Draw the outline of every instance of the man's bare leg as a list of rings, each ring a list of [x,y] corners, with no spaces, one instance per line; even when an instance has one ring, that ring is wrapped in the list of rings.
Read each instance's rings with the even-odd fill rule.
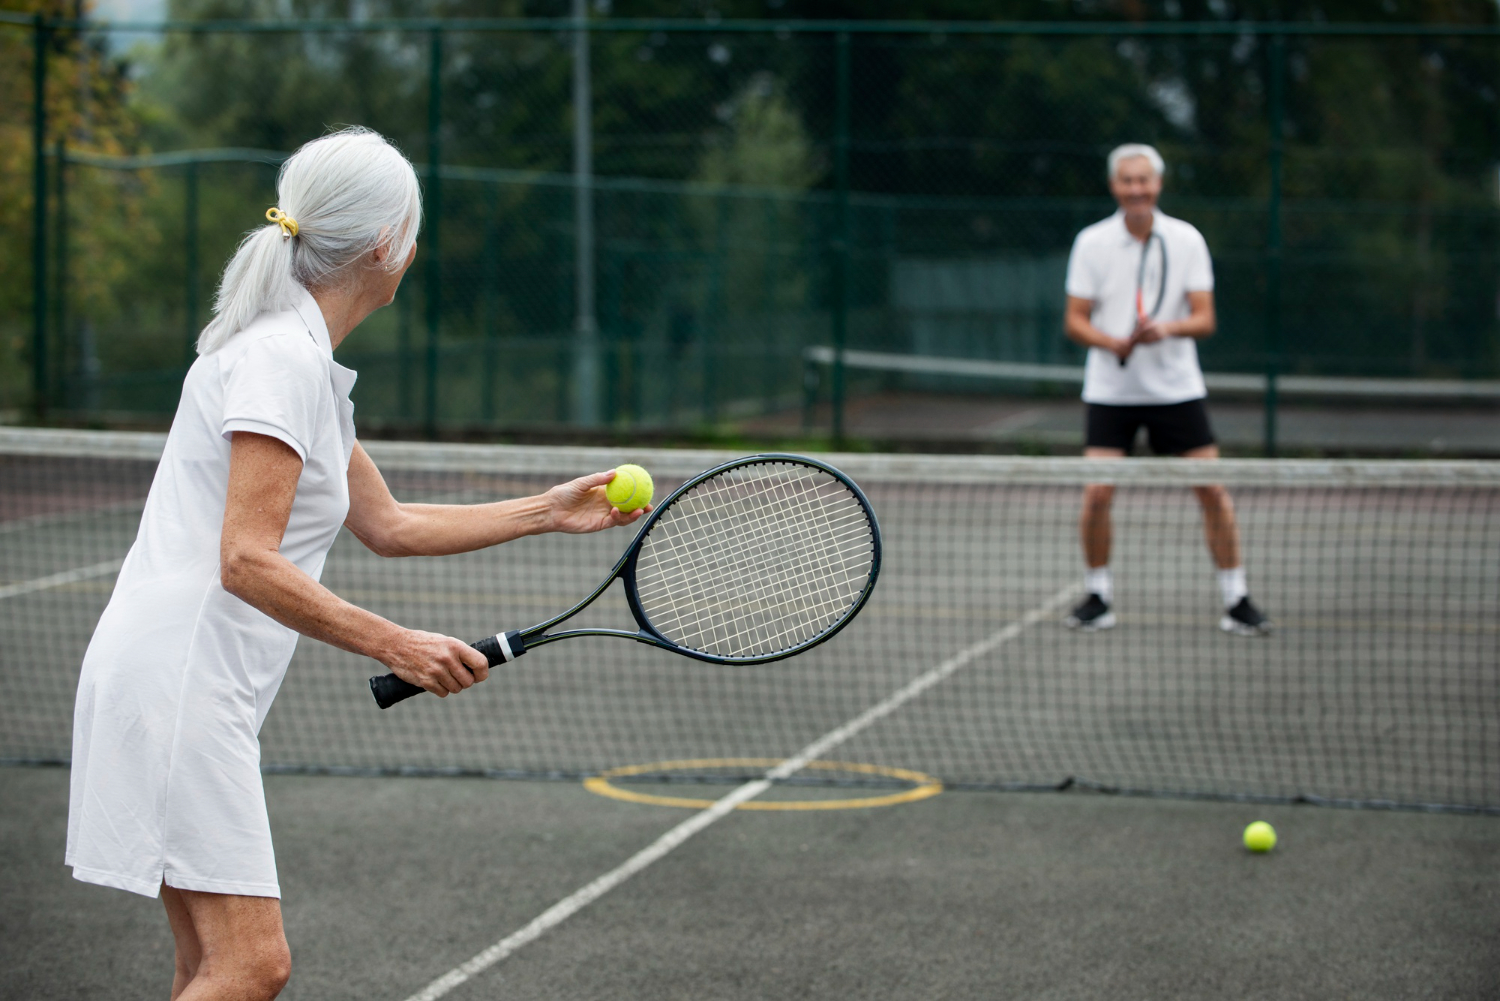
[[[1106,484],[1089,484],[1084,489],[1079,522],[1079,534],[1087,571],[1085,600],[1063,620],[1071,628],[1087,630],[1109,629],[1116,623],[1110,607],[1113,601],[1112,581],[1108,567],[1112,542],[1112,531],[1110,515],[1114,486]],[[1085,449],[1085,456],[1094,459],[1123,459],[1124,449],[1090,447]]]
[[[1240,540],[1233,503],[1227,490],[1221,485],[1193,487],[1203,512],[1205,537],[1216,567],[1222,571],[1241,567]],[[1218,459],[1219,452],[1215,444],[1187,451],[1183,457],[1191,459]]]
[[[1221,484],[1193,488],[1203,512],[1206,542],[1218,571],[1219,593],[1226,611],[1219,624],[1222,631],[1243,636],[1263,636],[1271,631],[1271,623],[1250,599],[1246,575],[1242,563],[1240,539],[1234,507],[1228,492]],[[1184,453],[1184,457],[1192,459],[1213,459],[1219,456],[1217,447],[1210,445]]]
[[[290,956],[283,930],[278,898],[218,894],[184,890],[163,885],[162,896],[176,944],[176,964],[171,1001],[270,1001],[280,993],[290,976]]]
[[[1110,515],[1114,486],[1106,484],[1090,484],[1085,487],[1079,525],[1081,543],[1087,567],[1091,569],[1099,569],[1108,566],[1112,545],[1112,529]],[[1113,459],[1124,458],[1124,450],[1099,447],[1087,447],[1084,452],[1085,457],[1093,459]]]

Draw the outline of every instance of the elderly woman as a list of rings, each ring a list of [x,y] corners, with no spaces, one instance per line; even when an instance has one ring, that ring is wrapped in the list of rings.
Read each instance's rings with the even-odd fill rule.
[[[289,977],[290,961],[281,921],[278,883],[259,766],[258,732],[282,681],[299,633],[378,660],[401,677],[443,698],[486,679],[486,659],[461,640],[400,626],[338,598],[318,582],[340,524],[380,555],[437,555],[477,550],[532,533],[594,531],[636,520],[611,508],[603,493],[612,472],[582,477],[537,497],[473,506],[404,504],[395,501],[374,464],[355,439],[349,393],[356,375],[333,360],[332,351],[373,311],[389,303],[413,258],[420,219],[420,190],[410,162],[376,133],[352,128],[309,143],[286,162],[278,180],[279,206],[267,213],[270,224],[248,235],[225,270],[212,323],[203,331],[132,548],[84,658],[76,704],[67,857],[77,879],[163,898],[177,947],[172,999],[275,998]]]

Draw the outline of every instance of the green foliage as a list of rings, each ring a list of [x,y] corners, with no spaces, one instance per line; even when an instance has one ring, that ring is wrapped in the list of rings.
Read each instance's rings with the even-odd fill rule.
[[[33,136],[35,37],[32,31],[8,26],[0,27],[0,123],[0,411],[31,406],[32,397],[35,151]],[[133,151],[139,144],[139,121],[128,106],[133,90],[126,64],[110,54],[100,39],[82,39],[65,31],[46,34],[45,142],[50,218],[57,219],[59,182],[56,152],[59,145],[116,154]],[[73,176],[65,177],[68,214],[90,221],[91,226],[70,234],[65,248],[70,258],[92,262],[99,267],[69,277],[67,297],[80,304],[106,308],[125,270],[120,264],[153,242],[153,227],[137,205],[119,198],[116,185]],[[50,0],[11,0],[8,11],[70,17],[77,6]],[[65,354],[66,316],[54,310],[47,333],[54,354]],[[49,229],[48,267],[52,270],[52,296],[59,296],[58,230]],[[65,372],[55,361],[50,372],[54,386]]]
[[[57,36],[49,97],[54,137],[94,154],[243,147],[286,152],[338,125],[361,123],[392,137],[415,162],[473,169],[444,179],[420,246],[443,264],[432,288],[421,265],[410,273],[396,308],[360,332],[369,402],[410,417],[425,345],[427,301],[436,300],[451,419],[554,421],[563,415],[573,306],[572,35],[555,30],[442,33],[436,95],[430,89],[431,31],[362,30],[353,19],[346,31],[176,32],[122,60],[96,41]],[[1214,367],[1258,370],[1264,363],[1266,199],[1271,187],[1270,42],[1264,35],[973,35],[928,29],[852,36],[853,345],[908,351],[909,320],[889,305],[893,268],[905,260],[1057,260],[1079,228],[1111,210],[1102,179],[1104,153],[1122,141],[1156,142],[1170,162],[1165,207],[1205,230],[1219,268],[1222,333],[1204,347]],[[633,421],[710,422],[722,407],[782,405],[800,390],[800,348],[827,338],[836,60],[830,34],[630,31],[591,36],[600,324],[626,400],[607,408]],[[1493,281],[1500,268],[1495,172],[1500,161],[1500,47],[1493,39],[1444,37],[1318,38],[1286,37],[1283,312],[1292,368],[1306,372],[1439,375],[1500,373]],[[100,406],[170,408],[192,331],[206,318],[215,273],[274,198],[273,165],[200,164],[196,229],[187,230],[185,166],[123,171],[74,164],[67,171],[66,305],[55,334],[59,373],[79,373],[96,359],[110,379]],[[1490,0],[1075,0],[874,0],[613,0],[593,17],[1055,19],[1077,22],[1258,20],[1496,22]],[[23,405],[30,301],[30,118],[26,100],[0,103],[0,408]],[[177,19],[566,16],[566,0],[171,0]],[[30,32],[0,29],[0,91],[29,93]],[[494,389],[513,358],[530,367],[526,384]],[[186,273],[194,236],[198,272]]]
[[[715,283],[722,286],[715,309],[736,316],[808,307],[809,276],[797,265],[801,247],[817,238],[817,221],[800,195],[820,180],[826,172],[804,124],[779,83],[767,73],[756,76],[718,110],[724,125],[702,152],[695,180],[725,191],[693,197],[690,207],[701,246],[709,250],[722,273],[715,275]],[[761,336],[775,336],[770,329]]]

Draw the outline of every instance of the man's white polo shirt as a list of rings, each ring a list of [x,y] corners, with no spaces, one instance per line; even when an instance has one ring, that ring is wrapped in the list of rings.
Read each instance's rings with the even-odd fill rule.
[[[1136,283],[1144,245],[1127,231],[1122,210],[1082,230],[1074,241],[1067,268],[1066,291],[1069,296],[1093,300],[1092,324],[1108,335],[1128,339],[1137,324]],[[1089,349],[1082,397],[1085,402],[1115,405],[1173,404],[1207,396],[1193,338],[1171,337],[1156,343],[1136,346],[1126,366],[1121,366],[1116,355],[1098,348]],[[1157,211],[1154,215],[1153,232],[1161,235],[1167,264],[1165,290],[1156,319],[1170,322],[1190,316],[1188,292],[1214,290],[1212,263],[1206,242],[1195,226]],[[1155,296],[1155,268],[1151,267],[1146,290],[1147,309]]]

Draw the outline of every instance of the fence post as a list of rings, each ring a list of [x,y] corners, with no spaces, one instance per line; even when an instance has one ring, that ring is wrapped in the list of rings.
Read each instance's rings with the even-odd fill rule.
[[[199,237],[198,162],[189,160],[185,165],[184,236],[184,312],[184,362],[190,367],[196,354],[196,341],[199,330],[198,326],[199,304],[198,299]]]
[[[499,239],[498,226],[499,200],[498,183],[489,183],[485,189],[485,235],[482,260],[483,316],[484,328],[482,332],[484,340],[483,383],[481,390],[481,417],[486,422],[492,422],[496,416],[496,400],[495,383],[498,376],[498,291],[496,287],[498,277]]]
[[[762,344],[762,398],[761,413],[767,415],[776,409],[777,386],[776,381],[777,370],[776,355],[781,343],[780,329],[776,319],[778,264],[779,217],[782,203],[780,198],[766,195],[764,202],[766,209],[766,248],[763,275],[763,300],[766,319]]]
[[[395,304],[397,311],[397,332],[396,371],[398,414],[405,429],[414,416],[414,409],[412,397],[414,364],[412,346],[413,304],[414,300],[411,285],[398,291]]]
[[[590,48],[587,0],[572,0],[574,31],[572,89],[574,128],[575,301],[573,376],[573,418],[575,425],[593,427],[599,420],[598,393],[599,344],[595,303],[595,251],[591,129],[592,125],[591,104]]]
[[[56,178],[55,213],[56,244],[52,296],[55,332],[52,342],[59,348],[49,374],[56,392],[53,398],[72,399],[63,385],[67,354],[66,350],[68,274],[68,232],[69,218],[67,206],[66,157],[65,141],[60,137],[54,144],[54,161]]]
[[[429,97],[427,131],[428,156],[425,212],[428,226],[426,237],[425,307],[427,328],[425,370],[424,431],[429,439],[437,434],[437,407],[439,352],[441,262],[439,248],[439,234],[441,211],[441,184],[439,172],[441,152],[441,70],[443,43],[442,28],[432,28],[430,34]]]
[[[707,304],[703,321],[699,326],[701,355],[702,405],[700,411],[704,423],[711,426],[718,422],[719,415],[719,374],[726,338],[732,334],[729,325],[725,322],[726,300],[725,294],[727,259],[728,199],[722,187],[714,196],[714,241],[708,279]]]
[[[836,37],[835,179],[836,185],[836,218],[835,222],[832,324],[833,353],[831,379],[832,432],[835,445],[842,441],[844,433],[845,374],[844,353],[847,336],[850,268],[849,171],[850,93],[850,35],[848,31],[839,31]]]
[[[1269,92],[1270,178],[1267,224],[1265,366],[1266,388],[1264,398],[1264,452],[1270,458],[1277,454],[1277,437],[1278,381],[1282,349],[1281,283],[1282,261],[1282,230],[1281,209],[1283,176],[1285,49],[1285,36],[1277,34],[1271,39]]]
[[[45,96],[48,49],[52,33],[41,13],[34,17],[33,168],[34,175],[33,250],[33,388],[35,417],[40,421],[46,418],[48,399],[47,334],[48,290],[46,230],[47,226],[47,188],[45,143],[47,130]]]

